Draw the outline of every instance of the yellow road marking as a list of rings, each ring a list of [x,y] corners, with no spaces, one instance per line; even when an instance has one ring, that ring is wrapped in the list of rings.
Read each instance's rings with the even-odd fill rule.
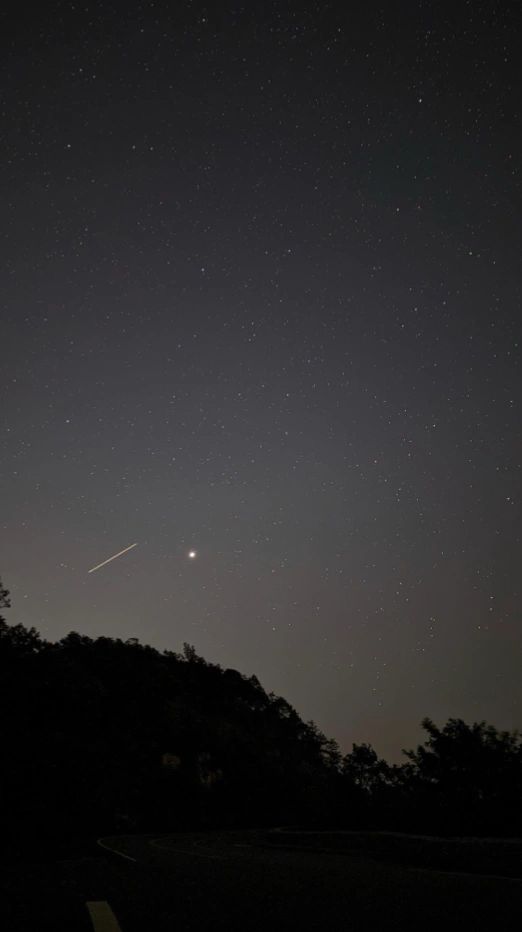
[[[121,928],[109,904],[105,901],[89,901],[86,904],[95,932],[121,932]]]

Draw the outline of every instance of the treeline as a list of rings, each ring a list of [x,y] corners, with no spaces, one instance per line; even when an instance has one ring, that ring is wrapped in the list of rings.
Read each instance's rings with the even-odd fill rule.
[[[35,629],[9,625],[0,617],[0,682],[2,766],[0,772],[1,837],[3,842],[26,837],[68,837],[116,832],[289,825],[466,834],[521,834],[522,745],[517,733],[500,732],[484,723],[470,725],[451,719],[442,730],[425,718],[426,741],[414,751],[404,752],[408,762],[398,767],[379,759],[370,745],[355,745],[347,756],[311,722],[304,722],[286,700],[264,690],[257,679],[204,661],[187,643],[181,654],[156,650],[133,639],[89,638],[73,632],[55,644],[43,640]],[[8,592],[0,587],[0,606],[8,606]]]

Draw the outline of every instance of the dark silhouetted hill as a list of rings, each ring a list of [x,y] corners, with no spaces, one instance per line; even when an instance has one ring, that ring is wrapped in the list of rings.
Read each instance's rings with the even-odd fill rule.
[[[452,718],[441,731],[428,718],[422,723],[428,738],[416,751],[405,752],[407,764],[390,767],[368,744],[357,745],[343,758],[335,741],[326,738],[313,722],[304,722],[286,700],[264,690],[258,680],[207,662],[188,644],[180,654],[143,645],[135,639],[89,638],[73,632],[57,643],[48,643],[34,630],[0,621],[0,701],[2,710],[1,833],[4,844],[25,837],[75,837],[113,832],[286,825],[337,828],[368,828],[464,834],[521,834],[522,752],[518,733],[500,732],[484,723],[469,725]],[[8,593],[0,585],[0,608],[9,606]]]

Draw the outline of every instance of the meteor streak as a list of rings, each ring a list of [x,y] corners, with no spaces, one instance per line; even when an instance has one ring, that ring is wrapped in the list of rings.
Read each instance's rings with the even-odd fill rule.
[[[88,570],[88,573],[91,573],[99,569],[120,556],[137,546],[137,543],[133,543],[133,544],[112,556],[107,559],[99,564]]]

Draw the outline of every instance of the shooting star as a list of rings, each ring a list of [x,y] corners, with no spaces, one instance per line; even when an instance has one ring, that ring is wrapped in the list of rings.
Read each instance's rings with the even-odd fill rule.
[[[104,566],[113,560],[119,557],[132,549],[138,545],[137,543],[133,543],[133,544],[112,556],[107,559],[99,564],[88,570],[88,573],[92,573],[97,570]]]

